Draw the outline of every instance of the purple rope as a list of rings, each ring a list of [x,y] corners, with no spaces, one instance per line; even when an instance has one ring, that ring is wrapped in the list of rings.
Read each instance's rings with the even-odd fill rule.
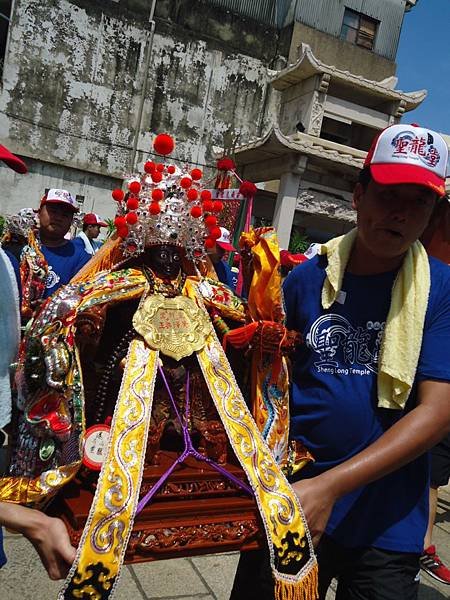
[[[176,403],[162,367],[158,364],[158,370],[166,388],[177,418],[182,428],[185,448],[182,453],[138,503],[136,511],[136,515],[140,513],[173,472],[179,463],[180,464],[189,456],[194,456],[197,460],[205,462],[246,492],[253,497],[253,489],[231,473],[226,469],[217,464],[211,459],[200,454],[194,447],[188,429],[190,406],[190,374],[187,370],[186,387],[186,398],[185,415],[184,424],[178,409]]]

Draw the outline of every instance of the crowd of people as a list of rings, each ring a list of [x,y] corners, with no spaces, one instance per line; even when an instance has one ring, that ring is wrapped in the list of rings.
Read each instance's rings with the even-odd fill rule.
[[[114,327],[124,377],[109,415],[104,405],[100,421],[108,417],[119,428],[122,395],[136,392],[126,375],[139,364],[156,384],[153,398],[159,415],[148,415],[148,430],[140,433],[155,449],[169,429],[183,437],[190,452],[202,454],[186,441],[190,429],[172,419],[170,386],[185,393],[185,408],[189,402],[189,377],[194,381],[202,411],[192,407],[190,430],[199,432],[199,450],[212,422],[216,436],[206,457],[224,471],[224,435],[245,472],[266,526],[267,548],[242,553],[231,594],[231,600],[295,598],[294,586],[302,586],[302,598],[325,600],[332,579],[337,579],[336,599],[415,600],[418,596],[420,567],[443,583],[450,584],[450,572],[440,559],[432,539],[439,487],[449,483],[450,467],[450,210],[445,188],[448,148],[441,135],[424,128],[399,124],[383,129],[373,141],[352,195],[357,226],[345,235],[314,246],[314,253],[283,263],[271,237],[247,235],[243,299],[232,294],[237,285],[225,256],[236,251],[227,228],[202,226],[192,204],[200,194],[197,172],[187,184],[185,175],[161,166],[166,187],[159,189],[157,176],[147,196],[134,184],[135,204],[125,199],[116,216],[117,240],[101,246],[96,240],[106,223],[94,212],[83,216],[83,231],[73,241],[66,237],[78,208],[74,196],[65,190],[51,189],[43,197],[37,210],[37,223],[21,246],[6,237],[0,255],[0,265],[8,277],[0,318],[6,341],[1,364],[0,434],[19,439],[7,473],[9,490],[26,476],[33,483],[21,493],[30,500],[21,507],[16,495],[0,503],[0,523],[30,538],[51,578],[67,577],[66,594],[74,588],[74,573],[83,576],[87,558],[95,551],[88,545],[107,484],[102,472],[77,559],[63,522],[28,506],[48,493],[35,483],[43,473],[52,473],[58,484],[77,461],[66,460],[69,436],[83,434],[77,423],[90,418],[88,382],[84,394],[86,409],[82,418],[73,410],[56,412],[55,422],[45,426],[53,437],[50,463],[40,458],[24,465],[20,445],[42,436],[42,417],[38,424],[29,416],[51,393],[73,406],[64,383],[81,371],[86,374],[111,334],[106,309],[117,304],[118,295],[132,306]],[[191,328],[209,318],[228,342],[251,353],[256,338],[262,354],[252,354],[252,361],[267,356],[264,375],[277,392],[280,407],[284,380],[290,372],[289,396],[284,406],[289,422],[275,445],[266,419],[260,433],[241,405],[241,383],[231,361],[206,333],[199,341]],[[198,340],[179,354],[170,345],[155,341],[148,305],[168,308],[173,299],[183,297],[190,324],[179,315],[177,344],[184,348],[186,338]],[[36,356],[32,341],[54,330],[57,322],[59,329],[52,348],[70,355],[64,373],[42,359],[47,376],[42,394],[28,373],[26,356]],[[231,428],[229,399],[215,397],[214,373],[208,381],[208,365],[216,365],[229,384],[255,453],[249,463]],[[70,340],[76,338],[76,317],[95,309],[95,336],[81,361]],[[18,351],[20,323],[27,323],[13,396],[19,396],[18,436],[10,430],[12,413],[8,369]],[[314,457],[302,463],[302,468],[287,470],[280,448],[293,441]],[[281,487],[292,511],[285,523],[269,506]],[[270,462],[278,486],[262,485],[263,469],[254,468],[260,455]],[[138,505],[123,517],[126,533],[143,501],[138,502],[139,474],[129,474]],[[224,284],[231,294],[226,309],[214,291],[214,279]],[[197,265],[199,240],[205,241],[209,258]],[[281,267],[295,264],[279,290]],[[0,156],[10,166],[24,172],[23,162]],[[269,303],[271,316],[263,329],[259,324]],[[32,408],[23,409],[31,389],[35,394]],[[257,423],[258,410],[245,398]],[[64,321],[65,305],[75,312]],[[267,442],[275,458],[263,454]],[[281,541],[289,550],[281,561]],[[133,211],[145,205],[145,218]],[[146,163],[146,174],[158,171]],[[165,356],[158,366],[156,350]],[[189,357],[194,355],[199,359],[195,367]],[[105,461],[114,459],[111,447]],[[141,229],[132,229],[139,217]],[[240,326],[234,335],[232,320]],[[0,564],[6,562],[0,546]],[[105,285],[105,264],[110,278]],[[154,458],[149,448],[145,460]],[[288,474],[290,487],[280,470]]]

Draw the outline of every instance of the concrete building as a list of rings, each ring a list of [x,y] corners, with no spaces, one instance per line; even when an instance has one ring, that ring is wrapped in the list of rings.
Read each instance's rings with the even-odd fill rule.
[[[397,89],[395,57],[404,14],[416,4],[402,0],[301,0],[296,5],[295,20],[289,53],[289,64],[274,75],[270,84],[278,93],[278,116],[269,132],[237,149],[236,160],[244,177],[260,184],[265,191],[261,192],[255,204],[255,217],[266,222],[273,221],[278,230],[281,246],[288,247],[292,229],[313,241],[322,241],[347,231],[354,225],[354,214],[351,207],[352,190],[370,144],[377,131],[400,120],[403,114],[416,108],[426,97],[426,90],[405,93]]]
[[[148,158],[153,134],[166,130],[177,138],[176,159],[213,167],[216,153],[242,146],[235,156],[244,176],[265,184],[263,197],[256,202],[256,216],[272,220],[278,225],[284,246],[288,243],[292,222],[300,221],[308,231],[339,232],[349,226],[348,196],[372,133],[416,106],[425,97],[425,93],[405,94],[395,90],[395,55],[404,14],[415,4],[415,0],[177,0],[57,0],[0,0],[0,55],[3,59],[0,94],[0,142],[23,157],[31,169],[27,176],[18,176],[1,166],[2,190],[0,213],[10,213],[25,206],[35,206],[47,187],[67,187],[83,204],[83,209],[111,217],[115,209],[109,192]],[[271,157],[270,173],[262,157]]]
[[[24,158],[30,169],[27,176],[16,176],[5,167],[1,168],[2,186],[0,213],[10,213],[25,206],[36,206],[46,187],[66,187],[82,200],[84,209],[111,217],[115,209],[109,192],[120,183],[124,175],[143,163],[148,156],[154,134],[166,131],[174,134],[177,141],[176,158],[202,165],[214,165],[213,149],[231,146],[267,131],[275,110],[268,84],[279,55],[286,62],[290,40],[276,24],[272,1],[253,2],[177,0],[55,0],[46,3],[35,0],[0,0],[0,22],[3,28],[3,55],[0,94],[0,142]],[[240,4],[243,9],[230,13],[230,7]]]

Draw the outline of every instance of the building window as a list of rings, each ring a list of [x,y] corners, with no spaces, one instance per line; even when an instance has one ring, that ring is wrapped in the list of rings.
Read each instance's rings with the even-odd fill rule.
[[[7,39],[11,9],[12,0],[0,0],[0,76],[2,75],[5,56]]]
[[[345,10],[340,36],[341,39],[373,51],[373,49],[377,30],[379,22],[376,20],[357,12],[347,8]]]

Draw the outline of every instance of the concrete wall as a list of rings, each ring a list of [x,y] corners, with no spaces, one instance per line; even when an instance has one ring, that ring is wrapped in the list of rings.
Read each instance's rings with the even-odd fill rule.
[[[341,40],[331,35],[312,28],[297,21],[294,26],[291,47],[289,54],[289,63],[295,63],[299,57],[299,49],[302,43],[309,44],[315,56],[327,65],[333,65],[340,69],[350,71],[357,75],[361,75],[376,81],[380,81],[395,74],[396,63],[368,50]]]
[[[276,109],[271,90],[266,84],[270,76],[268,69],[279,56],[287,56],[288,47],[275,29],[223,12],[207,3],[190,0],[156,0],[155,32],[151,46],[150,2],[146,0],[111,1],[91,0],[16,0],[13,7],[0,98],[0,142],[24,157],[31,167],[23,185],[10,173],[0,206],[1,211],[13,212],[19,208],[36,204],[45,187],[56,183],[86,197],[85,207],[90,203],[102,214],[110,217],[114,209],[108,192],[130,168],[133,160],[133,145],[137,143],[136,164],[140,165],[149,155],[153,134],[163,131],[173,133],[177,140],[176,158],[204,165],[213,165],[213,147],[231,146],[262,134]],[[138,115],[142,103],[142,120]]]

